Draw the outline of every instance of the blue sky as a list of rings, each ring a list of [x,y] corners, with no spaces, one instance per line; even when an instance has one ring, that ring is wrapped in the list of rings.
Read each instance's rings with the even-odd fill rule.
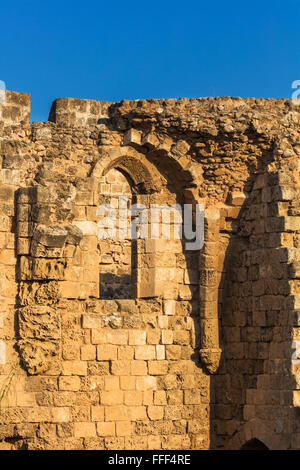
[[[7,89],[30,93],[32,102],[32,120],[42,121],[47,119],[51,103],[57,97],[70,97],[117,101],[122,99],[224,96],[291,98],[291,82],[300,78],[300,0],[244,1],[181,1],[173,0],[129,1],[87,1],[52,0],[48,2],[15,0],[14,2],[2,2],[0,20],[1,49],[0,58],[0,79],[6,82]]]

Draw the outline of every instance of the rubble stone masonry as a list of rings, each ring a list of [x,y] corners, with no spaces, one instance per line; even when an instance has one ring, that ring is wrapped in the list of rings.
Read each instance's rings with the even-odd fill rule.
[[[48,121],[30,123],[30,96],[25,94],[7,91],[5,102],[0,105],[0,449],[237,449],[264,446],[270,449],[300,449],[300,368],[296,348],[300,335],[300,109],[289,100],[227,98],[180,99],[123,101],[118,103],[62,98],[53,102]],[[130,201],[149,207],[153,204],[201,204],[205,206],[204,245],[200,250],[186,250],[185,240],[174,239],[102,240],[97,236],[98,204],[115,202],[120,195],[126,195]]]

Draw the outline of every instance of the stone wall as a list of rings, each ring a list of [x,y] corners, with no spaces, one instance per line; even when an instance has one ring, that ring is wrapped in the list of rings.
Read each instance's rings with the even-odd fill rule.
[[[29,96],[6,91],[6,101],[0,108],[0,288],[0,447],[10,449],[237,449],[260,441],[269,448],[298,449],[300,444],[297,420],[299,402],[298,365],[294,352],[299,335],[299,111],[290,101],[234,98],[124,101],[112,103],[63,98],[54,102],[47,122],[29,124]],[[173,220],[174,233],[171,239],[100,239],[98,205],[115,202],[121,194],[149,209],[154,204],[201,204],[204,208],[204,246],[199,250],[190,250],[185,239],[177,239],[175,234],[184,221]],[[159,230],[166,229],[161,220]]]

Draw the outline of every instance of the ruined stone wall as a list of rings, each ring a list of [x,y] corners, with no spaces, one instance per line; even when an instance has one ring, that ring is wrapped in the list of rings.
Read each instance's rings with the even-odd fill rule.
[[[271,448],[299,448],[297,363],[293,362],[293,342],[298,340],[299,238],[298,190],[299,118],[298,108],[286,100],[241,99],[237,98],[123,101],[115,104],[90,100],[58,99],[53,105],[47,122],[29,124],[29,96],[7,91],[6,101],[0,108],[0,147],[1,151],[0,190],[0,435],[1,449],[182,449],[237,448],[256,438]],[[201,250],[188,250],[186,240],[171,239],[101,240],[97,234],[99,204],[113,201],[121,192],[148,208],[153,204],[202,204],[204,208],[204,244]],[[131,284],[116,282],[116,277],[125,275]],[[104,271],[112,276],[101,282]]]

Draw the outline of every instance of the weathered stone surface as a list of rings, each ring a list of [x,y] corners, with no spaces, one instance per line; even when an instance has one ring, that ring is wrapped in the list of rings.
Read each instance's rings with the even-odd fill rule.
[[[58,342],[61,335],[60,322],[60,318],[56,310],[48,306],[41,306],[33,305],[19,309],[18,314],[18,329],[20,337],[18,345],[22,360],[28,372],[32,374],[42,373],[49,369],[51,361],[58,351]]]

